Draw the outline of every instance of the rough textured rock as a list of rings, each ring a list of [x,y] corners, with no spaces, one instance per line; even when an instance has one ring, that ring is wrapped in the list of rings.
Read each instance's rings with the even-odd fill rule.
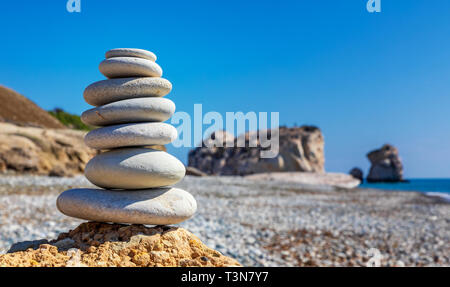
[[[65,267],[74,266],[105,267],[152,267],[175,266],[190,267],[188,266],[210,267],[241,266],[236,260],[224,256],[219,252],[207,247],[195,236],[185,229],[166,226],[158,226],[151,228],[140,225],[124,225],[89,222],[82,224],[72,231],[60,234],[58,238],[40,246],[36,251],[31,248],[24,251],[0,255],[0,267],[54,267],[61,266]]]
[[[356,167],[352,169],[351,169],[349,173],[351,176],[361,181],[362,183],[363,181],[363,172],[360,168]]]
[[[35,127],[23,127],[8,123],[0,123],[0,172],[4,172],[11,171],[21,173],[30,173],[57,176],[69,176],[83,172],[86,164],[97,152],[85,146],[83,139],[85,133],[80,131],[65,129],[46,129]]]
[[[260,146],[259,138],[255,139],[257,147],[249,147],[249,144],[252,139],[250,132],[237,138],[233,138],[232,135],[221,133],[214,133],[207,139],[203,141],[203,146],[190,151],[188,165],[197,168],[197,169],[210,175],[245,175],[257,173],[272,172],[300,171],[305,172],[324,172],[324,141],[322,133],[318,128],[309,126],[304,126],[296,128],[291,128],[281,127],[279,130],[279,154],[274,158],[261,158],[260,153],[264,148]],[[237,141],[241,138],[245,139],[246,147],[237,147]],[[211,142],[222,142],[225,147],[215,147],[207,144]],[[230,148],[230,142],[234,144]]]
[[[224,147],[231,146],[233,145],[235,141],[235,137],[231,134],[223,130],[219,130],[214,132],[207,138],[203,140],[203,147],[209,147],[213,146]]]
[[[399,156],[397,148],[389,144],[385,144],[379,149],[369,152],[367,156],[371,163],[370,171],[367,177],[367,182],[398,182],[403,180],[403,168],[401,160]]]

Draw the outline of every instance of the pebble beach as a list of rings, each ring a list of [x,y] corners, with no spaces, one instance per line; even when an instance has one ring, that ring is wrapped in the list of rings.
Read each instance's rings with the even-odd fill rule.
[[[273,180],[254,180],[237,177],[186,177],[176,185],[192,194],[197,201],[198,209],[194,217],[178,225],[187,229],[198,237],[208,246],[238,261],[245,266],[365,266],[371,257],[370,250],[379,250],[380,266],[450,266],[450,205],[441,199],[414,192],[387,191],[361,188],[349,189],[309,185]],[[56,209],[56,198],[63,191],[70,188],[94,187],[82,176],[68,178],[4,175],[0,179],[0,253],[5,253],[13,243],[30,240],[57,238],[59,234],[74,228],[84,221],[65,216]]]

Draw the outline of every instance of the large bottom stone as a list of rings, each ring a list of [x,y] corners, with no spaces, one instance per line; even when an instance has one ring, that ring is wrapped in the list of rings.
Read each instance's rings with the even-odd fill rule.
[[[175,188],[158,188],[154,189],[128,191],[105,190],[99,189],[73,189],[65,191],[58,197],[57,202],[58,209],[67,216],[93,221],[105,222],[158,225],[176,224],[188,219],[194,215],[197,205],[193,196],[187,192],[183,190]]]
[[[58,238],[38,247],[26,248],[22,251],[9,254],[0,255],[0,267],[39,267],[80,266],[105,267],[110,266],[121,267],[183,266],[181,267],[196,266],[214,267],[241,266],[238,262],[204,245],[198,238],[188,231],[182,228],[168,227],[159,227],[150,228],[140,225],[124,225],[91,222],[82,224],[72,231],[60,234]]]

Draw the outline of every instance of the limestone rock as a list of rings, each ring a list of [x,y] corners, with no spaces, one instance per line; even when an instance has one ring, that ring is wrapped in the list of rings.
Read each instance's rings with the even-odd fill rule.
[[[87,163],[85,171],[85,175],[89,181],[100,187],[108,189],[142,189],[167,186],[174,184],[181,180],[185,174],[185,167],[177,158],[165,152],[147,148],[123,148],[105,152],[96,156]]]
[[[105,53],[105,58],[124,57],[134,57],[146,59],[155,62],[157,58],[155,54],[149,51],[141,49],[127,48],[119,48],[115,49],[111,49]]]
[[[164,145],[173,142],[177,137],[177,129],[171,125],[165,123],[154,122],[150,123],[137,123],[114,125],[104,127],[90,131],[85,137],[85,144],[90,147],[96,149],[110,149],[124,147],[159,145]]]
[[[153,61],[145,59],[133,57],[115,57],[113,58],[109,58],[104,60],[100,63],[99,68],[100,72],[105,76],[109,78],[115,78],[138,77],[162,77],[162,70],[160,66]]]
[[[68,216],[92,221],[154,225],[163,225],[176,224],[191,218],[194,214],[197,207],[196,202],[192,195],[185,191],[177,188],[159,188],[143,190],[128,190],[124,191],[96,189],[74,189],[65,191],[57,198],[57,206],[60,211]]]
[[[169,119],[175,113],[175,105],[171,100],[164,98],[149,97],[147,98],[139,98],[123,100],[104,105],[84,112],[81,117],[82,121],[86,124],[96,126],[104,126],[118,124],[144,122],[163,122]]]
[[[217,136],[214,134],[203,142],[203,146],[190,151],[188,165],[196,168],[203,172],[212,175],[245,175],[257,173],[272,172],[300,171],[305,172],[324,172],[324,140],[321,132],[317,127],[304,126],[297,128],[291,128],[281,127],[279,130],[279,154],[274,158],[260,158],[260,152],[265,149],[260,145],[259,137],[252,137],[251,132],[236,138],[228,135],[223,136],[223,131]],[[212,141],[221,141],[225,143],[224,147],[207,146]],[[245,147],[236,147],[239,140],[245,141]],[[250,147],[250,142],[256,138],[256,147]],[[229,146],[230,138],[232,143],[232,147]]]
[[[29,249],[24,251],[0,255],[0,267],[61,267],[78,266],[101,267],[167,267],[171,266],[190,267],[217,267],[240,266],[238,262],[206,246],[195,236],[186,229],[166,226],[158,226],[151,228],[140,225],[125,225],[90,222],[82,224],[70,232],[60,234],[58,238],[42,245],[37,250]],[[73,246],[66,246],[62,250],[57,247],[59,242],[65,240],[65,245],[70,242]]]
[[[385,144],[379,149],[373,151],[367,154],[367,156],[371,163],[370,171],[367,177],[367,182],[396,182],[403,181],[403,168],[401,160],[399,156],[397,148],[389,144]]]
[[[85,166],[90,158],[97,154],[97,151],[85,146],[83,139],[85,132],[67,129],[53,129],[34,127],[23,127],[8,123],[0,123],[0,172],[6,172],[29,173],[42,175],[65,176],[70,176],[84,172]]]
[[[235,137],[231,134],[223,130],[219,130],[214,132],[208,137],[203,141],[203,146],[208,147],[225,147],[233,145],[235,140]]]
[[[118,101],[127,99],[149,97],[162,97],[168,94],[172,88],[172,84],[167,80],[163,78],[145,77],[140,78],[133,77],[129,78],[124,78],[104,80],[93,83],[84,90],[83,97],[88,104],[95,106],[99,106]]]

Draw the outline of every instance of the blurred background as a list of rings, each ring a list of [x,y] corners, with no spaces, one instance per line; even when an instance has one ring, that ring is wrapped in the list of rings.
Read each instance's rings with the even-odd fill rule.
[[[255,2],[229,1],[132,1],[81,1],[81,13],[67,13],[65,4],[45,1],[20,2],[14,1],[2,3],[0,22],[2,41],[0,48],[0,83],[24,95],[46,110],[57,107],[74,114],[80,114],[90,106],[81,98],[84,88],[94,81],[104,79],[97,68],[107,50],[118,47],[135,47],[155,51],[166,78],[173,82],[173,91],[167,96],[177,104],[177,110],[192,114],[194,103],[203,103],[203,111],[217,111],[224,115],[228,111],[280,112],[280,124],[290,126],[307,124],[319,127],[325,138],[325,167],[327,171],[347,172],[356,165],[367,171],[370,165],[366,153],[387,143],[394,144],[399,150],[405,166],[405,178],[440,178],[449,176],[450,144],[450,123],[448,119],[450,59],[449,20],[450,2],[443,0],[434,1],[432,6],[426,1],[382,1],[382,13],[368,13],[365,1],[261,1]],[[186,163],[188,150],[169,147],[169,151]]]

